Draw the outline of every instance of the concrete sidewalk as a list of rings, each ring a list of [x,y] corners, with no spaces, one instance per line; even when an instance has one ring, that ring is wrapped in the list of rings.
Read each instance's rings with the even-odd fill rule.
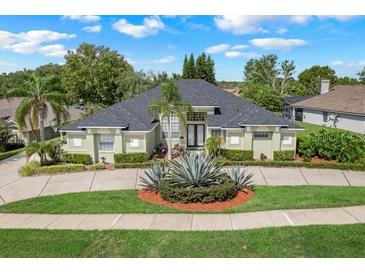
[[[365,206],[352,206],[354,207],[313,209],[263,211],[246,213],[224,214],[80,214],[72,215],[30,214],[0,214],[0,228],[37,229],[57,229],[90,230],[128,229],[137,230],[173,230],[182,231],[231,230],[239,230],[270,227],[295,226],[310,225],[348,224],[365,223]]]
[[[41,196],[61,194],[65,193],[107,190],[136,189],[138,186],[139,177],[144,175],[144,169],[120,169],[112,171],[105,170],[101,171],[72,173],[46,176],[22,177],[18,174],[18,168],[25,164],[25,160],[23,155],[17,155],[6,160],[0,162],[0,205],[11,202]],[[329,169],[286,168],[256,167],[247,167],[248,171],[254,174],[253,180],[255,185],[268,185],[272,186],[295,185],[322,185],[345,186],[361,186],[365,187],[365,172],[333,170]]]

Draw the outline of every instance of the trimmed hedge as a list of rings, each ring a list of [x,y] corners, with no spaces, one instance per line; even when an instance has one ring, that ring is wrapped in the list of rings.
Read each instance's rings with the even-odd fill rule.
[[[89,168],[89,170],[93,171],[98,170],[102,170],[106,168],[105,165],[106,164],[101,163],[98,163],[91,165],[87,168]]]
[[[63,156],[63,160],[67,163],[82,164],[86,165],[90,165],[93,163],[92,158],[89,154],[80,154],[64,153]]]
[[[145,152],[139,152],[137,153],[122,153],[114,154],[114,162],[117,163],[143,163],[148,161],[148,154]]]
[[[293,150],[289,150],[285,151],[274,151],[274,161],[290,161],[294,160],[295,155],[295,151]]]
[[[61,173],[80,172],[85,170],[85,166],[82,164],[65,164],[63,165],[58,165],[42,166],[38,168],[37,169],[36,173],[39,174],[48,174]]]
[[[236,188],[235,184],[231,181],[227,181],[223,183],[218,185],[212,185],[208,187],[204,187],[186,188],[182,187],[174,186],[167,182],[162,182],[160,188],[160,194],[162,199],[172,202],[181,202],[186,203],[197,202],[208,203],[218,201],[223,201],[228,200],[234,197],[236,193]]]
[[[6,159],[15,155],[19,153],[24,151],[25,150],[24,146],[23,148],[19,148],[14,150],[8,151],[1,153],[0,154],[0,161]]]
[[[253,150],[239,150],[225,149],[221,149],[220,151],[220,155],[226,159],[232,161],[244,161],[253,160]]]
[[[76,172],[80,172],[85,170],[85,166],[82,164],[70,164],[58,165],[42,166],[41,167],[39,163],[35,161],[31,161],[24,166],[19,169],[19,171],[20,175],[25,176],[32,176],[38,174],[48,174],[63,173]]]
[[[224,165],[242,165],[249,166],[284,167],[304,167],[308,168],[329,169],[350,170],[361,171],[365,171],[365,164],[353,163],[331,163],[333,162],[325,163],[314,163],[308,162],[286,161],[234,161],[222,160],[218,160],[217,163]]]

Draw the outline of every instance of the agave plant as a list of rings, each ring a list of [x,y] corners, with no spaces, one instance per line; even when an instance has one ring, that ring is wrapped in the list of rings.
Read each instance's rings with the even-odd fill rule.
[[[236,184],[236,188],[239,190],[241,190],[250,187],[250,184],[253,182],[250,180],[253,176],[253,174],[247,174],[247,170],[246,170],[239,165],[236,165],[229,170],[227,170],[227,174],[232,181]]]
[[[222,167],[217,164],[217,159],[213,156],[209,156],[197,154],[187,154],[176,159],[169,163],[169,171],[166,176],[166,180],[168,180],[171,185],[176,185],[188,188],[202,186],[208,186],[216,184],[220,184],[223,175],[221,171]]]
[[[159,191],[160,189],[160,185],[161,181],[165,178],[166,172],[166,168],[164,165],[158,164],[154,164],[150,169],[145,171],[146,179],[145,177],[141,177],[140,182],[140,186],[153,191]]]

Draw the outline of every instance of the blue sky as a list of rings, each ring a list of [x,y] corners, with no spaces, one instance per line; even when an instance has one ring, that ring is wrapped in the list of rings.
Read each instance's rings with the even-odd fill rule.
[[[297,73],[312,65],[330,65],[337,71],[338,75],[355,77],[357,72],[365,66],[365,38],[363,34],[365,29],[365,17],[357,16],[0,16],[0,72],[7,72],[27,68],[33,68],[45,63],[64,63],[63,55],[67,49],[75,49],[82,41],[107,46],[120,52],[137,69],[180,73],[184,54],[193,53],[197,55],[204,51],[211,54],[216,64],[216,76],[218,80],[242,80],[243,67],[249,58],[271,53],[277,54],[280,60],[288,59],[295,61]]]

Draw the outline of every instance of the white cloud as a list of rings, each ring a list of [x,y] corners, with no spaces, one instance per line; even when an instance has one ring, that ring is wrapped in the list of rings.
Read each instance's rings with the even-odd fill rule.
[[[289,20],[293,23],[300,24],[306,24],[312,17],[313,16],[303,15],[291,15],[293,16],[289,16]]]
[[[340,60],[336,60],[336,61],[331,62],[331,65],[336,66],[342,66],[350,68],[357,67],[363,67],[365,65],[365,61],[364,60],[355,62],[345,62]]]
[[[252,58],[257,57],[257,54],[252,52],[248,52],[234,51],[228,51],[224,53],[227,58],[236,58],[240,57],[247,58]]]
[[[279,34],[284,34],[288,32],[289,30],[286,28],[282,27],[278,29],[277,32]]]
[[[186,26],[191,29],[194,30],[196,30],[207,31],[211,29],[207,26],[202,24],[201,24],[189,22],[190,23],[186,23]]]
[[[101,25],[96,25],[92,26],[86,26],[81,29],[88,32],[100,32],[102,28]]]
[[[340,60],[337,60],[330,63],[332,64],[330,65],[339,66],[344,64],[344,62]]]
[[[235,45],[230,48],[233,50],[240,50],[248,47],[248,45],[247,45],[237,44],[239,45]]]
[[[74,34],[61,33],[47,30],[32,30],[32,31],[17,33],[12,33],[5,31],[0,31],[0,48],[7,49],[17,53],[26,54],[34,53],[38,52],[44,54],[48,53],[42,48],[46,47],[42,44],[59,40],[68,40],[76,37],[76,35]],[[46,54],[49,56],[61,56],[60,51],[55,55]]]
[[[158,64],[166,64],[171,63],[175,61],[175,57],[172,56],[169,56],[159,59],[153,61],[153,63]]]
[[[16,67],[17,65],[17,64],[4,61],[0,60],[0,66],[7,67]]]
[[[308,44],[308,42],[304,40],[300,39],[287,39],[272,37],[274,38],[262,38],[254,39],[250,40],[250,43],[254,46],[265,49],[272,50],[276,50],[274,49],[281,50],[289,50],[295,47],[303,46]]]
[[[216,54],[221,53],[229,49],[229,44],[218,44],[207,48],[206,50],[205,48],[205,52],[209,54]]]
[[[226,16],[220,16],[214,17],[214,21],[217,27],[222,31],[231,32],[236,35],[250,34],[264,32],[268,31],[260,26],[260,23],[265,20],[271,18],[270,16],[255,16],[243,15],[245,16],[239,15],[228,15]]]
[[[131,36],[135,38],[142,38],[148,36],[152,36],[158,34],[159,30],[161,30],[165,28],[165,26],[158,16],[152,16],[148,17],[145,17],[142,25],[135,25],[131,23],[130,23],[125,19],[121,19],[116,22],[112,25],[113,29],[117,30],[117,31]]]
[[[78,21],[83,23],[87,23],[96,22],[100,20],[100,16],[90,15],[67,15],[62,17],[62,18],[67,19]]]
[[[358,17],[359,16],[355,16],[339,15],[332,15],[330,16],[318,16],[319,19],[324,20],[329,19],[333,19],[340,22],[344,22],[349,21]]]
[[[55,45],[50,45],[44,46],[38,49],[38,51],[46,56],[60,57],[64,57],[67,53],[67,49],[65,49],[64,45],[58,44],[53,44]]]

